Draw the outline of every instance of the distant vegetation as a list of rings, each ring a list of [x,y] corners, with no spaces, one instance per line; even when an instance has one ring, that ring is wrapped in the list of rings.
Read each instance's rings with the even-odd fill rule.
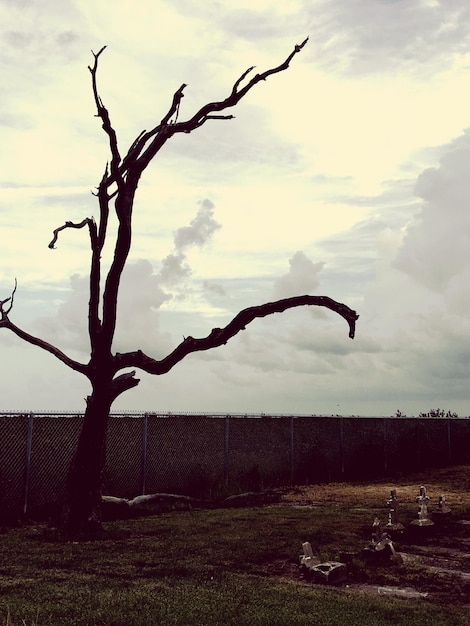
[[[426,412],[420,412],[418,417],[422,417],[455,418],[459,417],[457,413],[450,410],[445,411],[445,410],[438,408],[432,409]],[[398,408],[394,416],[395,417],[402,417],[404,418],[408,416],[399,409]]]
[[[447,411],[438,408],[436,409],[432,409],[428,412],[424,413],[422,411],[419,415],[419,417],[436,417],[457,418],[458,414],[449,410]]]

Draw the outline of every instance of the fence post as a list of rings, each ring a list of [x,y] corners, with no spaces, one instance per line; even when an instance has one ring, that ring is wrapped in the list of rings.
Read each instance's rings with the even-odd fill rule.
[[[141,456],[141,494],[145,496],[146,490],[146,485],[147,463],[147,440],[148,418],[148,413],[144,413],[143,417],[142,426]]]
[[[294,482],[294,469],[295,465],[294,452],[294,417],[292,414],[290,417],[290,481],[292,485]]]
[[[32,412],[28,415],[28,425],[26,446],[25,467],[24,494],[23,514],[26,514],[28,503],[29,488],[31,459],[32,446],[33,424],[34,416]]]
[[[341,475],[344,475],[345,468],[344,459],[344,433],[343,416],[340,416],[339,421],[339,433],[340,455],[340,459]]]
[[[448,453],[448,460],[450,466],[452,463],[452,456],[451,435],[451,417],[447,418],[447,433]]]
[[[229,415],[225,415],[225,422],[224,445],[224,483],[226,487],[228,486],[229,476],[229,441],[230,419]]]
[[[387,427],[387,418],[383,418],[383,425],[384,447],[384,469],[385,473],[387,473],[388,467],[388,454]]]

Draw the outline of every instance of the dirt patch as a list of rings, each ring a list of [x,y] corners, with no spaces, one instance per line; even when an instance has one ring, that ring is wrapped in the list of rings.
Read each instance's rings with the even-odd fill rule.
[[[417,516],[415,499],[417,490],[416,485],[405,490],[401,486],[400,493],[406,502],[401,508],[405,530],[400,536],[394,538],[394,545],[404,561],[399,565],[391,563],[383,567],[361,561],[361,550],[366,547],[370,537],[365,536],[358,539],[354,558],[348,565],[348,580],[341,588],[351,593],[365,593],[373,595],[385,595],[413,599],[424,599],[432,602],[470,607],[470,521],[468,512],[463,511],[460,518],[453,514],[443,522],[427,528],[418,528],[408,523]],[[351,485],[330,485],[301,488],[284,496],[284,504],[299,508],[317,509],[341,505],[349,510],[364,511],[364,534],[368,528],[367,522],[374,510],[385,516],[384,501],[384,485],[373,485],[361,490],[361,502],[357,502],[357,486],[355,491],[357,506],[351,506]],[[289,575],[298,579],[303,577],[298,564],[293,564]],[[338,553],[342,547],[338,544]]]

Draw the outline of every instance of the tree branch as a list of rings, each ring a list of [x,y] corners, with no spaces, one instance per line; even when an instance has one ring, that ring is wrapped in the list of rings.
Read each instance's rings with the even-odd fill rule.
[[[12,310],[14,302],[14,297],[16,292],[17,286],[17,281],[15,277],[15,283],[11,296],[5,299],[0,301],[0,320],[3,321],[8,315],[11,310]],[[4,305],[9,302],[10,303],[6,310],[4,310]]]
[[[117,353],[114,360],[117,371],[125,367],[137,367],[151,374],[161,375],[171,370],[173,366],[193,352],[207,350],[226,344],[228,340],[237,334],[255,319],[276,313],[280,313],[289,309],[301,306],[318,306],[325,307],[335,312],[345,319],[349,326],[349,337],[354,338],[356,321],[359,317],[356,312],[345,305],[325,296],[318,296],[304,295],[276,301],[248,308],[239,312],[225,328],[214,328],[207,337],[196,339],[192,337],[186,337],[182,343],[171,353],[161,360],[155,360],[140,351],[125,353]]]
[[[173,95],[172,103],[167,113],[156,127],[148,132],[141,133],[132,144],[122,163],[117,146],[116,136],[110,122],[108,113],[98,93],[96,78],[99,57],[105,48],[94,54],[95,60],[93,67],[89,67],[92,77],[93,91],[99,116],[103,121],[103,127],[109,136],[112,155],[111,171],[107,183],[108,189],[113,183],[117,183],[118,191],[115,206],[117,215],[120,222],[113,261],[106,282],[103,297],[103,339],[110,345],[115,328],[116,302],[120,277],[130,248],[131,236],[131,217],[134,195],[141,175],[153,158],[171,136],[178,132],[189,133],[211,119],[223,120],[232,119],[232,115],[220,114],[224,109],[235,106],[244,95],[256,84],[270,75],[287,69],[291,60],[307,43],[307,38],[300,45],[296,45],[294,49],[283,63],[252,78],[246,86],[239,90],[240,84],[252,68],[244,72],[236,82],[229,96],[222,101],[210,103],[204,106],[187,122],[177,122],[180,104],[186,84],[182,84]]]
[[[173,122],[174,124],[177,120],[181,100],[184,96],[183,91],[187,85],[183,83],[178,90],[174,93],[172,104],[169,110],[165,116],[162,120],[159,126],[163,126],[171,123],[171,119],[175,114],[175,119]]]
[[[108,169],[107,163],[96,194],[98,200],[100,212],[99,226],[95,241],[95,245],[92,245],[92,254],[89,279],[90,292],[89,305],[88,328],[92,353],[94,352],[101,329],[101,321],[99,315],[101,271],[101,254],[105,243],[109,214],[109,196],[107,191]]]
[[[57,228],[53,231],[54,237],[48,245],[49,249],[55,249],[55,245],[57,241],[59,232],[67,228],[71,228],[80,229],[87,225],[89,226],[91,248],[93,249],[96,243],[97,237],[97,232],[96,225],[93,218],[86,218],[79,223],[74,223],[70,221],[66,221],[64,225]]]
[[[141,379],[136,379],[135,376],[136,373],[134,369],[133,371],[124,373],[114,378],[111,383],[111,394],[113,398],[113,402],[120,394],[138,385]]]
[[[107,231],[109,215],[109,205],[110,197],[107,192],[108,186],[108,179],[109,175],[108,168],[108,164],[106,164],[105,171],[98,187],[97,194],[92,194],[97,196],[100,209],[100,217],[98,233],[98,239],[97,243],[101,250],[104,245]]]
[[[249,73],[255,69],[255,66],[252,66],[246,70],[237,80],[234,85],[232,91],[232,95],[236,94],[239,86]]]
[[[0,321],[0,328],[7,328],[24,341],[41,348],[53,355],[69,367],[87,376],[88,369],[87,365],[73,360],[60,350],[47,342],[24,331],[11,322],[8,317],[8,313],[11,309],[11,305],[7,311],[3,311],[3,304],[10,299],[9,297],[6,301],[2,301],[0,309],[1,316]]]
[[[108,110],[106,109],[98,92],[96,74],[97,76],[99,57],[106,48],[104,45],[96,54],[92,51],[94,58],[94,63],[93,67],[87,66],[92,76],[92,85],[95,102],[97,109],[97,117],[100,117],[102,121],[102,127],[108,136],[109,140],[110,149],[112,157],[110,168],[115,181],[119,186],[124,182],[119,171],[119,166],[121,162],[121,158],[119,152],[116,133],[111,123]]]
[[[238,89],[241,83],[254,68],[252,67],[245,71],[235,83],[231,93],[225,100],[208,104],[204,106],[189,120],[176,126],[190,126],[195,123],[201,124],[201,120],[211,119],[208,115],[214,111],[220,111],[235,106],[259,81],[265,81],[271,75],[288,69],[289,64],[293,57],[301,51],[308,41],[308,37],[300,44],[295,45],[294,49],[284,62],[274,68],[266,70],[260,74],[255,75],[242,89]],[[182,132],[188,132],[187,129]]]
[[[240,85],[246,77],[255,67],[252,67],[245,71],[236,81],[229,96],[223,100],[206,104],[191,118],[183,123],[177,121],[181,100],[184,96],[183,91],[187,84],[182,84],[173,96],[173,100],[168,112],[158,125],[148,132],[143,131],[132,144],[119,169],[121,177],[131,169],[135,169],[137,177],[141,174],[153,158],[171,136],[177,133],[189,133],[201,126],[207,121],[213,119],[233,119],[233,115],[213,115],[213,113],[219,112],[236,105],[258,82],[266,80],[270,75],[286,70],[293,57],[300,52],[307,42],[307,37],[301,44],[297,44],[294,49],[284,62],[277,66],[253,77],[243,88],[239,89]],[[113,183],[113,173],[109,181]]]
[[[98,196],[100,207],[100,224],[93,249],[92,270],[90,276],[91,295],[89,328],[93,351],[97,340],[102,341],[110,349],[115,327],[118,292],[121,275],[126,262],[131,243],[131,220],[134,197],[140,174],[130,173],[128,168],[122,168],[116,133],[111,123],[109,114],[98,93],[97,76],[99,57],[107,46],[103,46],[96,55],[92,50],[94,58],[94,65],[88,67],[92,77],[92,87],[98,116],[102,121],[102,127],[108,136],[111,155],[110,174],[107,167],[98,190]],[[119,223],[118,232],[114,248],[114,257],[105,284],[103,295],[103,320],[101,324],[98,318],[98,312],[99,264],[100,253],[105,241],[109,212],[109,200],[116,195],[115,210]],[[108,190],[115,183],[118,190],[109,195]],[[98,336],[94,331],[98,329]]]

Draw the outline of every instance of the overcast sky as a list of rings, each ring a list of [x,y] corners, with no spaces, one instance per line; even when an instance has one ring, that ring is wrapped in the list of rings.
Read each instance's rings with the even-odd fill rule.
[[[0,103],[0,300],[9,297],[16,277],[18,285],[11,321],[85,362],[89,359],[86,317],[89,246],[85,230],[64,230],[54,251],[47,248],[54,227],[99,214],[93,194],[108,158],[106,137],[96,116],[87,65],[93,62],[92,52],[107,44],[99,65],[99,88],[124,152],[141,130],[153,128],[164,116],[179,85],[187,83],[179,114],[185,120],[206,102],[225,98],[243,72],[253,64],[259,72],[280,64],[307,35],[309,42],[287,70],[261,83],[233,110],[236,120],[212,122],[167,144],[144,174],[136,201],[133,248],[122,287],[115,350],[141,349],[156,358],[164,356],[186,336],[201,337],[228,323],[240,309],[276,299],[305,293],[331,296],[359,312],[356,339],[350,340],[346,321],[325,309],[299,309],[256,321],[224,347],[190,356],[162,378],[141,374],[141,384],[118,399],[113,408],[123,410],[369,415],[393,415],[397,409],[410,415],[438,407],[470,415],[470,4],[465,0],[204,0],[69,0],[0,0],[0,68],[3,91]],[[0,329],[0,410],[83,410],[88,381],[39,349],[20,342],[8,330]]]

